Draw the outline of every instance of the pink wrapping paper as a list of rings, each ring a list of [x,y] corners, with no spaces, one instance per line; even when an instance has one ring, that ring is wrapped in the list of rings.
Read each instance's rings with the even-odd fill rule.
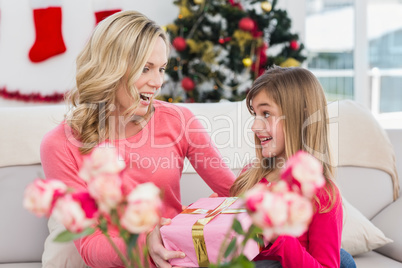
[[[187,255],[184,259],[171,259],[169,263],[173,266],[186,267],[199,267],[192,237],[192,227],[197,220],[205,217],[207,214],[180,214],[173,218],[170,225],[162,226],[160,230],[163,242],[165,246],[168,250],[181,251]],[[210,263],[216,263],[220,249],[225,237],[233,222],[234,216],[242,223],[243,230],[247,230],[252,223],[250,218],[247,212],[233,214],[220,214],[210,221],[204,228],[204,236],[208,257]],[[202,198],[197,201],[187,208],[192,209],[198,208],[212,210],[218,207],[226,198]],[[252,260],[260,251],[258,244],[253,240],[249,240],[244,250],[244,254],[248,259]],[[241,200],[239,199],[232,204],[228,209],[240,208],[244,208]],[[230,238],[237,234],[232,232]]]

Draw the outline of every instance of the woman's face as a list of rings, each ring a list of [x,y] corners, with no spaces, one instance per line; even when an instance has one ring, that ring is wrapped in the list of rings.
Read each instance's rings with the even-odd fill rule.
[[[255,119],[252,126],[252,130],[261,142],[262,155],[267,158],[276,157],[286,157],[285,150],[285,142],[283,128],[283,124],[284,116],[281,115],[280,110],[277,104],[266,94],[264,90],[262,90],[251,100],[251,105],[255,113]]]
[[[162,86],[166,67],[167,63],[167,50],[166,45],[162,38],[158,38],[153,48],[150,56],[147,60],[141,75],[137,81],[135,82],[135,86],[138,90],[140,101],[135,113],[135,115],[144,116],[147,112],[152,99],[156,91]],[[120,112],[123,112],[132,105],[133,101],[132,97],[128,93],[124,86],[121,86],[117,91],[117,105],[119,108]]]

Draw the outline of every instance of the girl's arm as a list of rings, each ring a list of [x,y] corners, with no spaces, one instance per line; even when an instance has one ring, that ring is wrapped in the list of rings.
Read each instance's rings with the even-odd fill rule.
[[[287,236],[279,236],[269,249],[264,251],[259,255],[258,259],[264,259],[264,255],[269,259],[274,259],[280,261],[283,267],[295,268],[304,267],[325,267],[338,268],[340,265],[340,254],[342,227],[342,204],[340,196],[338,191],[334,207],[328,213],[315,213],[307,233],[298,238]],[[320,198],[321,204],[325,204],[326,198]]]

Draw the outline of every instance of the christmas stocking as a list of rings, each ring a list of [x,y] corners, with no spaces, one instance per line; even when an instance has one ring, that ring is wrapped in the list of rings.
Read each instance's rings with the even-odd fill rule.
[[[35,42],[29,52],[29,57],[32,62],[37,63],[45,60],[49,58],[65,52],[67,50],[63,40],[61,22],[62,24],[62,15],[61,0],[30,0],[33,11],[33,14],[36,36]]]
[[[104,19],[109,16],[113,14],[122,10],[122,5],[121,0],[93,0],[93,8],[95,13],[96,23],[97,24]]]

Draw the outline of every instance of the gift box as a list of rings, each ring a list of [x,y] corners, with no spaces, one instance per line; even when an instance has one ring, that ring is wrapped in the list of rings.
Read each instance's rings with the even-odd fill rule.
[[[236,234],[234,231],[230,231],[235,216],[242,225],[243,230],[248,230],[252,222],[241,200],[236,197],[230,197],[228,198],[202,198],[191,205],[181,213],[173,218],[170,225],[166,225],[161,227],[160,231],[163,242],[166,249],[174,251],[181,251],[185,253],[186,257],[182,259],[171,259],[169,263],[173,266],[186,267],[206,267],[211,263],[217,263],[219,254],[223,255],[221,251],[222,244],[227,238],[226,242],[230,242]],[[250,239],[247,243],[244,249],[243,253],[250,261],[261,251],[258,243]],[[239,235],[238,242],[240,243],[243,237]],[[224,258],[221,262],[225,262]]]

